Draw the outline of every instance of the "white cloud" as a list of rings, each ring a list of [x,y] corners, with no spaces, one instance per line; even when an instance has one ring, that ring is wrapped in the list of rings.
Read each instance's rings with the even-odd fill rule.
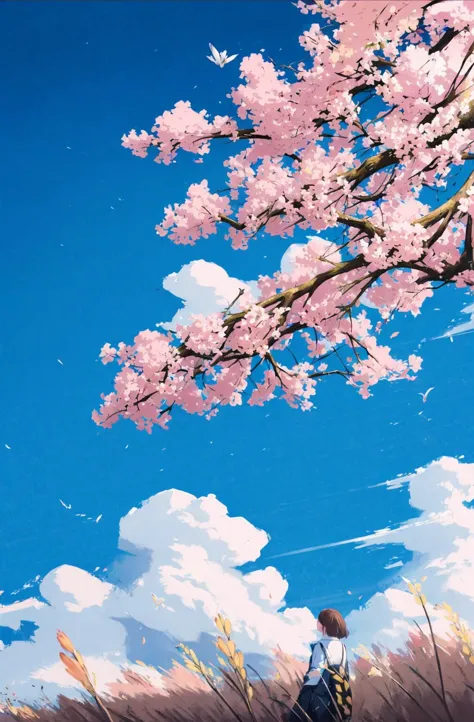
[[[375,487],[386,486],[389,492],[406,491],[414,511],[413,517],[402,524],[379,530],[369,535],[289,551],[271,558],[306,554],[334,547],[353,545],[358,549],[379,545],[400,545],[413,554],[413,560],[405,565],[394,556],[386,569],[401,567],[400,574],[417,581],[426,576],[423,588],[428,600],[435,604],[447,601],[474,629],[474,505],[474,464],[465,464],[454,458],[444,457],[410,475],[400,477]],[[424,621],[423,610],[416,604],[401,576],[386,591],[375,594],[363,608],[352,612],[348,617],[348,625],[351,632],[351,647],[376,643],[395,649],[402,647],[415,618],[423,629]],[[436,629],[441,635],[447,633],[449,625],[442,614],[430,606]]]
[[[400,485],[407,487],[411,506],[420,512],[419,516],[387,534],[380,533],[367,538],[362,546],[370,546],[382,544],[400,544],[413,554],[413,561],[405,565],[402,572],[404,577],[419,580],[426,575],[423,588],[428,600],[434,603],[447,602],[474,628],[474,509],[466,505],[474,500],[474,464],[464,464],[453,458],[444,457],[411,475],[387,483],[387,488],[393,491],[400,489]],[[419,623],[423,621],[423,612],[406,590],[406,584],[402,581],[382,593],[375,594],[363,610],[352,612],[347,621],[355,643],[379,642],[393,649],[401,645],[414,618]],[[436,610],[431,610],[439,633],[447,631],[447,622]]]
[[[120,522],[119,550],[127,553],[116,569],[122,584],[107,583],[81,569],[65,565],[49,573],[40,585],[40,593],[47,603],[33,598],[16,604],[0,606],[0,625],[18,629],[22,621],[34,622],[38,627],[32,642],[16,641],[1,651],[0,689],[7,685],[26,701],[36,698],[41,683],[49,697],[61,692],[75,695],[74,682],[59,663],[56,630],[61,629],[67,633],[83,655],[101,690],[120,679],[122,667],[130,668],[137,660],[167,669],[177,655],[175,645],[181,641],[191,644],[204,659],[206,655],[215,662],[215,649],[211,637],[215,632],[214,618],[219,611],[232,619],[235,641],[252,663],[263,671],[274,648],[278,645],[286,652],[306,656],[308,642],[314,634],[316,621],[308,609],[286,609],[284,599],[288,585],[277,570],[271,567],[244,574],[235,567],[257,559],[268,542],[268,535],[243,518],[229,516],[226,507],[212,495],[199,499],[185,492],[170,490],[156,495],[128,513]],[[164,598],[165,606],[155,607],[151,593]]]
[[[182,300],[184,305],[175,314],[171,321],[156,324],[168,330],[175,330],[177,324],[186,325],[191,322],[191,316],[195,314],[208,315],[228,308],[235,300],[242,289],[246,293],[232,307],[232,311],[238,311],[248,306],[249,300],[257,301],[261,295],[256,280],[244,281],[232,277],[218,264],[199,259],[183,266],[180,271],[169,274],[163,281],[163,288]],[[291,244],[282,256],[280,269],[282,273],[292,273],[298,260],[304,263],[305,252],[323,256],[333,263],[340,260],[340,255],[333,243],[316,236],[307,236],[309,243]]]
[[[238,296],[241,289],[250,294],[254,295],[257,291],[255,282],[245,282],[229,276],[225,270],[219,265],[199,259],[183,266],[179,272],[171,273],[163,279],[163,288],[179,298],[183,300],[183,307],[178,310],[170,322],[158,324],[164,328],[174,330],[177,324],[186,325],[190,323],[192,314],[202,314],[206,315],[225,310]],[[232,307],[233,312],[241,309],[238,300]]]
[[[469,305],[462,309],[462,314],[469,314],[470,318],[466,321],[455,326],[444,333],[440,338],[450,337],[450,336],[468,333],[474,331],[474,304]]]

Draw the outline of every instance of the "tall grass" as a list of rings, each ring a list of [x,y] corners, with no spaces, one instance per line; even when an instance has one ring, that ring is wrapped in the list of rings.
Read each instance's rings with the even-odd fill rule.
[[[275,652],[273,676],[263,681],[245,661],[244,655],[233,642],[231,622],[221,615],[215,619],[218,632],[216,665],[204,664],[190,647],[178,645],[183,660],[164,675],[165,689],[157,689],[143,676],[134,672],[124,672],[124,682],[113,687],[110,694],[98,696],[93,676],[88,671],[83,658],[66,635],[57,637],[67,654],[60,656],[66,667],[84,688],[84,699],[79,701],[61,697],[56,704],[20,705],[14,706],[9,700],[2,713],[24,720],[36,719],[40,722],[152,722],[279,722],[285,719],[297,698],[306,664],[279,652]],[[404,649],[396,653],[377,648],[360,647],[357,661],[352,665],[351,680],[353,695],[353,722],[468,722],[474,719],[474,654],[472,633],[448,604],[440,605],[451,626],[452,640],[438,640],[434,631],[427,601],[420,583],[407,582],[409,590],[426,616],[425,632],[419,624],[415,626]]]

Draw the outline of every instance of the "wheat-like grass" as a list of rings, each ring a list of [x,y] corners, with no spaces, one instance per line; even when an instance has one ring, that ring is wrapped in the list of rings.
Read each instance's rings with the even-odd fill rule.
[[[438,646],[434,632],[429,612],[427,607],[428,603],[422,589],[422,584],[403,579],[407,584],[409,590],[415,600],[422,608],[427,621],[433,646],[440,684],[440,688],[441,694],[439,695],[433,687],[433,692],[438,695],[447,715],[449,722],[454,722],[447,700],[445,685],[441,663]],[[430,683],[420,674],[420,678],[428,684]],[[421,582],[426,581],[426,577],[422,577]]]
[[[251,713],[251,701],[253,697],[253,688],[248,679],[243,653],[236,648],[235,642],[231,639],[232,627],[230,621],[219,614],[215,619],[215,623],[217,628],[226,638],[219,636],[216,643],[218,649],[226,658],[218,657],[218,661],[225,667],[228,665],[236,677],[239,688],[242,692],[247,706]]]
[[[30,707],[26,705],[22,705],[18,706],[13,705],[9,698],[6,701],[6,708],[12,715],[21,719],[27,720],[38,719],[39,717],[38,713]]]
[[[95,674],[91,677],[81,654],[74,646],[69,637],[63,632],[58,629],[57,636],[57,640],[63,650],[59,655],[68,673],[81,684],[84,689],[92,696],[99,708],[106,718],[108,722],[113,722],[111,715],[105,706],[96,689],[96,685]]]
[[[474,664],[474,649],[471,630],[461,621],[458,614],[454,611],[450,605],[446,603],[441,603],[443,604],[437,605],[437,609],[443,610],[451,624],[450,628],[455,637],[460,641],[462,654],[468,659],[471,664]]]
[[[180,651],[183,657],[185,666],[186,668],[202,677],[211,689],[219,698],[232,714],[239,722],[243,722],[240,716],[229,703],[218,687],[219,680],[215,675],[211,667],[206,665],[199,659],[194,651],[189,647],[181,643],[177,647]]]

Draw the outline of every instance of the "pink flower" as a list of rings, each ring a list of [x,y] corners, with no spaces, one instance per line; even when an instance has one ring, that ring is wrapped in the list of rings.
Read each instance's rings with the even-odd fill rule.
[[[402,3],[360,2],[296,3],[309,22],[298,40],[306,60],[285,71],[255,52],[241,60],[239,81],[226,97],[235,105],[230,116],[213,116],[181,99],[158,116],[150,132],[133,130],[122,138],[122,145],[143,159],[154,148],[156,162],[168,165],[189,152],[197,164],[217,145],[225,155],[222,179],[191,181],[183,201],[167,206],[155,232],[176,244],[191,245],[218,233],[235,250],[244,251],[258,243],[287,246],[281,266],[258,277],[258,291],[248,291],[239,298],[238,315],[198,314],[172,335],[146,330],[137,334],[132,343],[105,344],[99,354],[103,364],[117,363],[113,392],[102,396],[100,409],[92,414],[95,422],[107,428],[124,417],[149,434],[155,425],[166,429],[176,407],[211,419],[222,406],[262,405],[277,397],[299,410],[312,409],[318,383],[332,383],[327,376],[341,376],[366,399],[379,381],[413,380],[422,367],[422,359],[408,350],[408,358],[396,359],[390,347],[379,344],[384,326],[397,313],[419,315],[438,285],[448,281],[458,288],[474,289],[474,273],[465,242],[467,217],[474,217],[474,183],[461,168],[474,147],[474,128],[468,117],[473,99],[474,72],[467,61],[472,43],[474,5],[464,0],[429,4],[408,0]],[[447,27],[455,31],[439,52]],[[446,193],[453,180],[457,195]],[[441,191],[444,199],[437,202],[434,191]]]

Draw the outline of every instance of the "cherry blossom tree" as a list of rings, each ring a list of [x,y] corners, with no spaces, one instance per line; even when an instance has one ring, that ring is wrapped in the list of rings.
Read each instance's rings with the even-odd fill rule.
[[[311,23],[299,39],[308,61],[283,68],[255,53],[241,60],[241,84],[230,92],[236,117],[211,117],[182,101],[158,117],[150,132],[133,130],[123,138],[123,145],[141,159],[153,153],[157,163],[169,164],[183,152],[205,157],[221,139],[231,140],[236,152],[225,161],[226,191],[210,190],[207,180],[190,185],[185,201],[166,208],[156,232],[177,244],[191,244],[226,229],[225,239],[237,250],[245,250],[259,233],[291,240],[296,228],[318,234],[294,252],[291,271],[258,278],[259,297],[243,292],[232,307],[238,311],[194,316],[190,324],[171,333],[142,330],[131,344],[105,345],[101,353],[103,363],[119,363],[114,392],[102,396],[102,407],[92,415],[97,424],[107,428],[123,416],[149,432],[155,424],[166,428],[175,407],[211,418],[223,405],[260,405],[280,395],[292,406],[310,410],[319,383],[327,376],[338,376],[366,398],[379,380],[413,379],[423,363],[418,355],[395,359],[387,345],[379,344],[381,331],[396,313],[420,314],[423,304],[447,283],[461,288],[474,287],[472,232],[474,173],[469,167],[474,158],[474,3],[464,0],[387,0],[321,0],[297,5]]]

